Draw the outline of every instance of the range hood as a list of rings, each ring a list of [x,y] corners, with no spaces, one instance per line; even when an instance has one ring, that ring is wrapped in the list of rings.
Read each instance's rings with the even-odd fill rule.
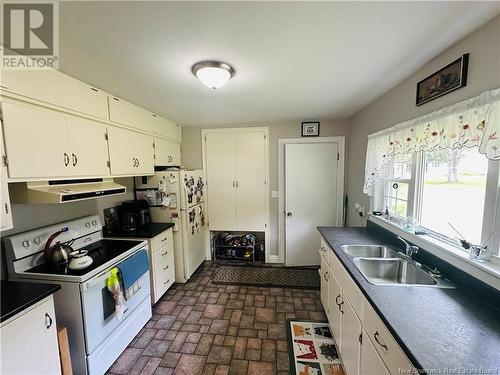
[[[126,193],[126,187],[116,183],[111,179],[99,179],[71,180],[51,181],[16,183],[9,184],[9,189],[12,203],[40,203],[44,204],[51,203],[65,203],[118,195]]]

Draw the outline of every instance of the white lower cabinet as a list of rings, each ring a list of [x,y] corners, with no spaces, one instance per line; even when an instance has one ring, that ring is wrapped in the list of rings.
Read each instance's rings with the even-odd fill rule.
[[[368,335],[364,329],[363,331],[363,337],[365,337],[365,340],[361,346],[361,354],[360,369],[359,373],[363,375],[373,374],[382,375],[390,375],[382,360],[378,354],[371,340],[367,339]]]
[[[153,137],[151,136],[124,129],[110,126],[107,130],[108,132],[108,140],[111,174],[114,176],[127,176],[150,175],[154,174],[154,158]]]
[[[347,272],[335,254],[322,240],[320,249],[321,259],[321,299],[347,375],[400,375],[402,369],[413,371],[413,366],[383,323]],[[326,248],[329,255],[325,255],[324,248]]]
[[[1,355],[0,374],[21,374],[25,375],[32,374],[59,374],[61,373],[53,297],[50,296],[45,299],[3,323],[0,330],[1,342]]]
[[[173,234],[172,229],[169,229],[161,233],[149,241],[150,257],[150,262],[151,294],[152,304],[155,304],[170,287],[175,282],[175,266],[173,240]]]

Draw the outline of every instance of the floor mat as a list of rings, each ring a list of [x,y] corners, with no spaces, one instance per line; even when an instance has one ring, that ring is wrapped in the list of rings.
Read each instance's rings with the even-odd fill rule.
[[[320,278],[317,268],[305,268],[267,267],[220,265],[212,282],[213,284],[225,284],[244,285],[274,287],[295,288],[310,289],[320,289]]]
[[[289,319],[287,322],[287,339],[290,367],[290,374],[305,375],[344,375],[343,369],[335,343],[333,339],[328,322],[304,321]]]

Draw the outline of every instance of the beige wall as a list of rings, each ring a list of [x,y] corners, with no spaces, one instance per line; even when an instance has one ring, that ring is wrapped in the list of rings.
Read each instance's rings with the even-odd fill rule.
[[[347,193],[349,197],[348,212],[348,225],[357,226],[366,224],[354,212],[354,203],[358,202],[369,208],[369,197],[362,192],[367,141],[367,135],[394,125],[399,122],[415,118],[443,107],[472,97],[486,90],[500,87],[500,15],[484,26],[442,53],[407,79],[351,117],[347,161]],[[449,94],[416,108],[415,102],[416,83],[459,57],[465,53],[470,53],[469,64],[469,72],[467,86]]]
[[[293,122],[291,123],[278,123],[255,125],[256,126],[265,126],[269,127],[269,149],[270,193],[274,190],[278,190],[278,140],[286,138],[296,138],[300,137],[300,122]],[[183,128],[182,161],[184,166],[191,169],[202,168],[201,133],[201,129],[211,128],[238,127],[236,126],[209,126],[197,127],[185,126]],[[270,198],[270,244],[268,244],[269,254],[278,255],[278,246],[277,242],[278,234],[278,198]],[[322,120],[320,126],[320,136],[347,136],[348,130],[348,120]],[[242,126],[250,126],[248,125],[239,125]]]

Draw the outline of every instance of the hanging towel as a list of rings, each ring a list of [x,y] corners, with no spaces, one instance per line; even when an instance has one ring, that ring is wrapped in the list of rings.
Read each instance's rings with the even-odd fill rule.
[[[115,316],[119,321],[122,317],[125,311],[120,281],[118,274],[119,270],[115,267],[110,270],[109,276],[107,279],[107,287],[113,297],[115,301]]]
[[[123,261],[117,265],[120,270],[122,280],[125,292],[125,299],[127,300],[141,288],[142,286],[141,280],[139,280],[143,274],[147,272],[149,267],[148,262],[148,255],[146,250],[140,250],[139,252]]]

